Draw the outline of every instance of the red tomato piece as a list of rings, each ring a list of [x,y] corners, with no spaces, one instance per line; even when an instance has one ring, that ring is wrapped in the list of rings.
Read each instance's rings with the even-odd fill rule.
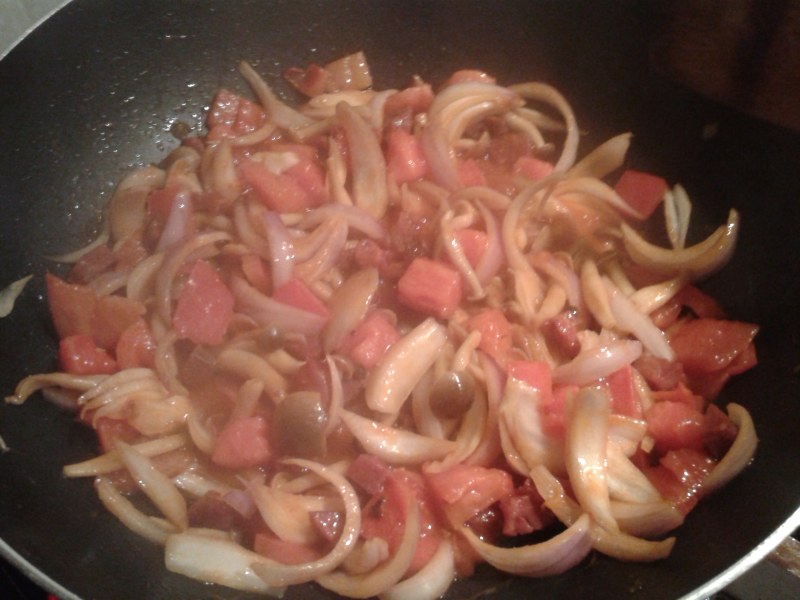
[[[300,212],[315,205],[307,191],[292,177],[286,173],[274,174],[265,166],[255,160],[245,159],[238,164],[238,171],[244,182],[252,188],[260,200],[270,209],[280,213],[293,212]]]
[[[674,361],[670,361],[650,355],[644,355],[635,361],[633,366],[636,368],[653,390],[673,390],[684,378],[683,366],[678,362]]]
[[[210,264],[203,260],[197,260],[193,266],[188,278],[181,291],[173,317],[173,326],[180,337],[187,338],[197,344],[215,345],[222,342],[233,314],[234,298],[230,291]]]
[[[705,450],[713,457],[720,458],[727,452],[738,434],[738,427],[719,407],[711,403],[708,407],[704,416],[704,426],[705,428],[703,441]]]
[[[457,230],[456,238],[470,265],[474,267],[478,264],[484,253],[488,245],[488,237],[485,231],[469,228]]]
[[[207,124],[209,128],[209,138],[213,140],[223,137],[244,135],[260,127],[264,123],[265,117],[264,111],[257,105],[244,98],[225,89],[220,89],[214,98],[207,117]]]
[[[252,416],[231,421],[226,424],[217,437],[211,457],[215,464],[232,469],[240,469],[262,465],[268,461],[271,456],[271,451],[267,435],[268,425],[263,416]]]
[[[647,410],[645,417],[648,433],[655,441],[656,452],[662,453],[683,448],[688,448],[699,450],[703,448],[703,436],[705,431],[703,414],[699,411],[684,403],[665,400],[654,404]]]
[[[633,378],[632,366],[628,365],[608,376],[607,380],[612,402],[612,412],[621,415],[631,417],[638,419],[642,418],[643,410],[641,400],[636,390]]]
[[[312,97],[320,94],[324,92],[330,75],[322,66],[312,63],[304,69],[292,67],[283,72],[283,76],[289,83],[299,91],[307,96]]]
[[[109,452],[115,448],[115,441],[119,439],[127,443],[133,443],[141,437],[140,433],[124,419],[118,419],[106,417],[99,417],[94,421],[93,426],[97,434],[100,445],[104,452]]]
[[[416,180],[425,176],[427,172],[427,162],[419,138],[401,128],[392,128],[387,135],[386,144],[386,152],[387,168],[398,184]]]
[[[331,315],[327,307],[310,289],[303,281],[297,278],[292,278],[274,291],[273,298],[275,300],[318,315],[327,318]]]
[[[453,73],[442,86],[445,87],[460,83],[478,83],[495,84],[496,80],[494,77],[482,71],[475,69],[462,69]]]
[[[376,495],[382,492],[385,482],[392,472],[391,468],[383,461],[379,458],[368,454],[359,454],[353,462],[348,467],[346,473],[346,477],[365,491],[372,495]]]
[[[726,367],[751,344],[758,330],[758,326],[743,322],[701,318],[684,322],[670,338],[670,343],[676,355],[676,360],[680,362],[687,372],[707,373],[721,370]]]
[[[246,254],[241,257],[241,267],[247,281],[255,288],[264,294],[268,294],[271,290],[271,275],[264,262],[257,254]]]
[[[657,390],[652,392],[652,397],[656,402],[667,401],[683,403],[700,412],[704,411],[706,402],[703,396],[695,394],[680,381],[674,389],[661,391]]]
[[[508,364],[513,343],[513,336],[510,323],[500,309],[487,308],[470,317],[465,324],[468,331],[478,331],[481,335],[481,340],[479,344],[479,348],[494,359],[503,369]]]
[[[254,552],[283,564],[290,565],[297,565],[312,562],[320,558],[319,553],[307,545],[294,542],[285,541],[270,533],[261,532],[257,532],[254,537],[253,548]]]
[[[90,288],[82,285],[65,283],[62,279],[47,272],[46,279],[47,293],[51,315],[56,331],[61,339],[76,334],[92,335],[92,316],[97,298],[95,292]]]
[[[139,318],[123,331],[119,338],[116,346],[115,355],[120,369],[140,367],[154,368],[155,354],[157,344],[155,338],[143,318]]]
[[[695,286],[690,284],[683,287],[678,293],[675,298],[682,306],[686,306],[694,312],[697,317],[703,318],[722,319],[726,318],[725,312],[721,305],[713,298]]]
[[[524,360],[516,360],[508,363],[508,375],[518,380],[525,382],[540,392],[543,405],[549,404],[552,400],[552,370],[547,362],[542,361]]]
[[[614,189],[621,198],[645,219],[650,217],[661,202],[669,186],[663,178],[647,173],[631,169],[623,172]]]
[[[370,369],[378,364],[390,347],[400,339],[400,334],[388,317],[382,311],[372,311],[363,320],[342,344],[342,349],[353,361],[367,369]]]
[[[438,499],[451,525],[457,528],[502,498],[514,493],[514,485],[510,473],[500,469],[471,466],[460,464],[448,470],[436,473],[427,473],[425,476],[432,494]]]
[[[398,297],[401,303],[423,313],[443,318],[451,316],[460,303],[463,295],[461,274],[456,270],[442,262],[421,257],[417,257],[412,261],[398,281]]]
[[[94,340],[90,335],[82,334],[76,334],[62,338],[59,343],[59,362],[61,370],[73,374],[111,374],[118,371],[118,366],[114,358],[105,350],[96,346]]]
[[[512,494],[500,499],[499,505],[503,518],[502,534],[507,536],[525,535],[542,529],[550,524],[554,520],[554,516],[545,508],[543,500],[529,478],[522,485],[516,488]]]
[[[306,192],[307,196],[308,207],[317,207],[327,201],[327,187],[325,175],[316,162],[311,159],[305,158],[285,171],[285,175],[290,177]]]
[[[116,261],[114,254],[108,244],[103,244],[84,254],[75,264],[70,272],[69,279],[71,283],[86,284],[111,268]]]
[[[145,314],[146,310],[142,303],[122,296],[111,295],[98,297],[91,317],[92,335],[98,346],[110,350],[116,347],[123,332]]]
[[[686,448],[671,451],[661,458],[660,464],[672,474],[679,483],[681,487],[672,490],[671,494],[664,494],[666,499],[672,501],[675,506],[685,514],[694,507],[699,499],[697,493],[703,480],[717,463],[704,452]],[[676,497],[675,491],[679,492]]]
[[[552,163],[531,156],[523,155],[516,160],[513,167],[514,172],[521,174],[527,178],[536,181],[542,179],[553,172],[554,166]]]
[[[465,159],[458,162],[458,170],[460,182],[464,187],[481,186],[487,186],[488,182],[477,161],[472,159]]]
[[[384,114],[390,118],[406,112],[410,116],[414,114],[427,111],[432,103],[434,96],[431,86],[428,83],[406,88],[389,97],[384,105]]]

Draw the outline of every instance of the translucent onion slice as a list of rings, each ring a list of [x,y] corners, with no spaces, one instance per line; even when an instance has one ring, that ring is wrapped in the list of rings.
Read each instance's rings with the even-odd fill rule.
[[[47,255],[43,258],[61,263],[75,263],[86,254],[99,247],[108,243],[110,238],[109,226],[104,223],[102,229],[94,240],[83,247],[70,252],[65,253],[58,255]]]
[[[613,330],[616,326],[616,321],[609,305],[609,300],[608,293],[604,284],[596,264],[593,259],[587,259],[581,267],[580,277],[582,296],[587,307],[593,316],[602,327],[609,330]]]
[[[642,215],[634,209],[617,194],[615,190],[601,180],[590,177],[581,177],[575,178],[571,177],[558,184],[556,194],[563,195],[587,196],[599,200],[608,205],[613,207],[619,212],[627,216],[642,220]]]
[[[424,374],[434,363],[442,347],[447,343],[448,335],[445,327],[432,318],[428,318],[404,336],[389,349],[381,361],[370,373],[366,381],[365,392],[367,406],[371,409],[383,413],[396,414]]]
[[[124,467],[117,450],[112,450],[97,457],[80,462],[67,465],[63,468],[63,472],[66,477],[74,477],[93,476],[105,474],[118,470]],[[146,457],[153,457],[185,446],[188,440],[185,434],[178,433],[172,435],[136,444],[132,446],[136,451]]]
[[[379,284],[379,275],[376,268],[366,268],[350,276],[336,291],[328,304],[330,311],[330,317],[322,331],[323,348],[327,353],[339,348],[347,335],[353,331],[366,315]]]
[[[117,439],[115,445],[117,451],[122,462],[140,488],[166,518],[180,530],[188,529],[188,513],[185,499],[170,478],[156,468],[151,461],[132,446]]]
[[[218,369],[238,375],[246,379],[255,379],[263,383],[265,391],[274,400],[284,396],[288,388],[288,381],[266,360],[255,353],[233,347],[229,347],[218,355],[215,365]]]
[[[331,501],[323,497],[290,493],[261,484],[254,483],[247,487],[250,494],[264,521],[273,533],[283,540],[303,545],[312,545],[316,539],[316,532],[309,516],[310,512],[332,510]]]
[[[616,414],[612,414],[609,421],[609,443],[615,445],[625,456],[630,457],[635,453],[647,432],[647,423],[643,420]]]
[[[98,477],[95,481],[95,488],[103,505],[128,528],[135,533],[155,543],[162,545],[166,542],[169,534],[174,532],[174,527],[170,526],[166,527],[140,511],[106,478]]]
[[[601,179],[623,165],[632,137],[632,133],[623,133],[611,138],[596,148],[569,169],[568,174],[571,178],[590,177]]]
[[[341,102],[336,107],[336,115],[345,133],[348,143],[349,154],[352,171],[351,176],[352,197],[355,205],[377,220],[382,218],[388,206],[388,195],[386,181],[386,162],[377,136],[368,123],[351,107],[347,103]]]
[[[441,459],[448,454],[457,450],[459,444],[449,440],[424,436],[408,431],[387,426],[345,410],[341,414],[341,418],[351,432],[367,452],[378,457],[391,464],[405,465],[418,464],[428,461]]]
[[[636,308],[643,314],[648,315],[664,305],[676,295],[687,283],[685,277],[679,276],[665,281],[640,288],[629,297]]]
[[[685,241],[691,216],[692,204],[686,191],[680,184],[676,184],[673,189],[665,194],[664,209],[665,222],[668,236],[671,244],[674,249],[683,249],[685,246]]]
[[[675,274],[684,273],[694,279],[700,279],[718,270],[728,262],[734,251],[740,227],[738,211],[730,209],[727,224],[722,225],[703,241],[687,248],[679,249],[669,249],[656,246],[648,242],[637,232],[626,224],[620,225],[626,250],[634,262],[648,269],[665,274]]]
[[[374,239],[382,239],[385,235],[385,229],[382,224],[368,213],[360,208],[341,204],[325,204],[306,213],[298,224],[298,228],[306,230],[317,226],[334,217],[341,217],[347,222],[348,226]]]
[[[312,124],[313,120],[305,116],[281,102],[254,69],[247,62],[243,61],[238,65],[240,72],[256,94],[267,115],[269,121],[280,127],[289,130],[295,130]]]
[[[345,516],[342,531],[336,543],[327,555],[315,561],[296,565],[284,565],[270,560],[260,560],[253,563],[252,568],[264,582],[273,587],[280,587],[308,581],[331,572],[342,563],[355,546],[361,527],[361,514],[359,501],[355,491],[345,477],[332,469],[318,463],[302,459],[291,459],[283,462],[288,465],[292,465],[307,469],[335,487],[344,504]]]
[[[354,598],[369,598],[380,594],[394,586],[400,580],[407,570],[415,553],[420,529],[420,513],[418,505],[413,494],[404,488],[405,525],[401,541],[392,557],[368,574],[351,576],[341,572],[331,573],[318,578],[317,582],[325,588],[343,596]]]
[[[758,440],[752,419],[748,411],[742,406],[736,403],[729,403],[726,408],[729,416],[739,429],[738,433],[730,449],[703,481],[701,485],[700,493],[704,495],[711,493],[723,486],[741,472],[751,461],[755,453],[758,444]]]
[[[190,531],[168,536],[165,545],[165,565],[168,570],[200,581],[219,584],[241,591],[264,594],[275,597],[281,597],[285,591],[284,587],[271,586],[255,573],[252,565],[267,562],[266,558],[241,546],[231,540]]]
[[[646,476],[629,460],[616,444],[609,443],[607,447],[607,475],[609,494],[612,499],[631,502],[655,502],[661,499],[661,495]]]
[[[264,211],[260,213],[264,227],[270,252],[270,263],[273,287],[277,288],[288,282],[292,275],[295,256],[294,247],[288,230],[278,214],[272,211]]]
[[[13,394],[5,397],[5,402],[11,404],[21,404],[36,392],[42,389],[52,387],[83,392],[93,388],[108,377],[104,375],[75,375],[58,372],[39,374],[27,376],[18,383]]]
[[[553,371],[553,382],[561,384],[586,385],[610,374],[631,363],[640,357],[642,352],[642,345],[639,341],[631,340],[616,340],[605,344],[601,344],[581,352],[570,362],[557,366]]]
[[[560,574],[577,565],[586,557],[592,548],[592,539],[590,535],[590,519],[588,515],[582,515],[569,528],[545,542],[514,548],[498,547],[482,541],[467,527],[462,528],[461,532],[473,549],[487,562],[501,571],[515,575],[531,577],[542,577]]]
[[[381,600],[434,600],[441,597],[448,589],[455,576],[455,566],[453,549],[451,543],[444,538],[440,543],[436,552],[430,560],[424,567],[411,577],[402,581],[380,595]]]
[[[593,388],[582,388],[575,397],[570,418],[567,425],[564,458],[567,472],[576,497],[584,511],[590,514],[596,522],[609,531],[617,531],[618,527],[610,509],[607,467],[607,455],[609,419],[611,413],[609,396],[603,391]]]
[[[660,536],[669,532],[680,526],[684,520],[684,515],[669,502],[661,501],[640,503],[636,502],[620,502],[612,501],[611,510],[621,530],[630,535],[646,538],[650,538]]]
[[[674,360],[674,353],[666,337],[665,333],[654,324],[648,315],[640,312],[631,300],[626,297],[608,278],[603,278],[609,297],[609,306],[617,324],[617,329],[635,336],[650,353],[659,358],[670,361]]]

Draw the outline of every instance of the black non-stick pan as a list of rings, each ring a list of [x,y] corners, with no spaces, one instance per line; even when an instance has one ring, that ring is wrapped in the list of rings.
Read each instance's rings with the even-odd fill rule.
[[[11,315],[0,320],[0,391],[8,394],[23,375],[55,368],[55,342],[43,290],[43,272],[58,267],[43,257],[79,247],[92,239],[114,182],[131,167],[158,160],[178,143],[169,131],[179,121],[200,132],[208,100],[221,85],[248,94],[235,70],[239,59],[249,60],[280,93],[293,97],[279,76],[286,67],[328,61],[360,48],[366,52],[379,88],[406,85],[414,73],[435,83],[457,68],[479,68],[494,74],[504,84],[540,79],[560,88],[573,105],[584,133],[584,150],[623,130],[635,133],[629,164],[683,184],[695,201],[697,238],[707,235],[733,205],[742,213],[743,225],[738,251],[726,270],[703,284],[737,319],[759,323],[759,366],[731,383],[719,401],[741,403],[751,411],[761,442],[753,464],[725,489],[700,504],[680,530],[672,557],[655,564],[627,564],[596,556],[562,576],[538,580],[513,579],[482,567],[474,579],[453,585],[449,598],[658,598],[699,597],[718,588],[761,557],[798,524],[800,500],[800,158],[799,135],[706,98],[675,82],[659,61],[681,35],[663,36],[667,4],[644,2],[510,1],[506,2],[171,0],[75,0],[42,24],[0,63],[0,271],[3,285],[30,273],[35,276]],[[64,598],[116,599],[246,598],[244,594],[188,581],[164,570],[161,550],[134,536],[102,509],[89,482],[64,479],[60,471],[63,464],[86,458],[95,451],[94,435],[66,413],[35,396],[25,406],[0,406],[0,434],[9,448],[0,457],[0,551],[39,583]],[[327,597],[316,587],[290,589],[287,598]]]

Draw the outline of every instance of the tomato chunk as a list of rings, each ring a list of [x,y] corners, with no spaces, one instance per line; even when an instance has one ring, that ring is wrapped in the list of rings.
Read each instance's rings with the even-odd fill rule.
[[[270,209],[281,213],[290,212],[300,212],[313,205],[310,196],[302,186],[293,178],[286,173],[274,174],[267,167],[253,160],[247,159],[240,163],[238,169],[241,177],[255,192],[259,199]]]
[[[632,417],[637,419],[642,417],[643,411],[641,400],[636,390],[633,378],[632,366],[628,365],[608,376],[607,380],[612,401],[612,411],[617,414]]]
[[[661,202],[669,186],[663,178],[647,173],[631,169],[623,172],[614,189],[624,201],[637,211],[645,219],[651,216]]]
[[[494,359],[504,369],[509,360],[513,342],[511,325],[501,310],[493,308],[487,308],[477,313],[467,320],[466,327],[469,331],[478,331],[481,335],[481,340],[479,344],[479,348]]]
[[[59,343],[59,361],[61,370],[74,374],[111,374],[118,371],[118,365],[114,358],[105,350],[96,346],[94,340],[90,335],[82,334],[74,334],[61,339]]]
[[[485,231],[469,228],[460,229],[456,234],[456,238],[470,265],[474,267],[478,264],[484,253],[488,245],[488,237]]]
[[[704,432],[704,417],[701,412],[685,403],[665,400],[653,404],[645,414],[648,432],[656,442],[656,451],[660,453],[683,448],[702,449]]]
[[[61,339],[71,335],[80,334],[92,335],[92,316],[97,299],[96,295],[92,289],[83,285],[67,283],[53,274],[47,273],[46,278],[47,292],[50,312],[57,333]]]
[[[542,179],[551,173],[555,166],[551,163],[531,156],[523,155],[518,158],[514,163],[513,170],[534,181]]]
[[[214,463],[227,468],[236,469],[259,466],[268,461],[271,455],[270,447],[267,435],[268,424],[262,416],[252,416],[231,421],[223,428],[216,440],[211,458]]]
[[[426,479],[434,496],[439,499],[451,525],[457,528],[502,498],[513,493],[514,485],[510,474],[504,470],[460,464],[446,471],[426,474]]]
[[[400,339],[400,334],[388,317],[382,311],[374,311],[368,314],[365,318],[347,338],[343,343],[342,349],[353,361],[367,369],[374,367],[379,363],[389,348]]]
[[[253,546],[254,552],[283,564],[290,565],[297,565],[312,562],[320,558],[319,553],[312,548],[304,544],[282,540],[276,536],[270,533],[259,532],[255,534]]]
[[[386,151],[387,163],[387,168],[398,184],[419,179],[427,173],[427,162],[419,140],[416,136],[400,128],[393,128],[388,134],[386,140],[387,147]]]
[[[457,270],[439,261],[417,257],[410,264],[398,281],[398,293],[400,302],[409,307],[424,313],[443,318],[450,317],[460,303],[463,294],[461,275]]]
[[[284,284],[274,291],[273,298],[278,301],[326,318],[329,318],[330,313],[327,307],[308,287],[303,281],[297,278],[292,278]]]
[[[194,265],[180,294],[173,318],[174,328],[181,337],[186,338],[197,344],[215,345],[222,342],[233,313],[234,299],[230,291],[210,264],[203,260],[197,260]]]
[[[743,322],[703,318],[687,321],[670,337],[670,343],[676,354],[676,358],[687,372],[699,372],[706,373],[720,370],[731,364],[736,357],[750,345],[758,330],[758,326]]]
[[[157,345],[155,338],[143,318],[139,318],[122,332],[117,343],[115,355],[121,369],[140,367],[153,368],[155,359],[155,353]]]

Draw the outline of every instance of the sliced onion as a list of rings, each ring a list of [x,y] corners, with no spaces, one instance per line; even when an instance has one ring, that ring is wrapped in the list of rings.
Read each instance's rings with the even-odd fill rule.
[[[269,362],[257,354],[233,347],[229,347],[218,356],[215,364],[217,368],[240,376],[246,379],[254,379],[263,383],[265,391],[274,400],[281,398],[285,395],[289,387],[288,382]]]
[[[348,226],[374,239],[382,239],[386,234],[385,229],[381,223],[364,210],[358,207],[341,204],[326,204],[306,213],[298,224],[299,229],[309,229],[317,226],[335,217],[341,217],[347,222]]]
[[[370,373],[367,379],[365,393],[367,406],[371,409],[383,413],[396,414],[399,410],[425,372],[433,365],[442,347],[447,343],[448,337],[446,329],[433,318],[428,318],[391,346],[381,361]]]
[[[648,315],[641,313],[632,302],[606,277],[604,281],[609,297],[609,306],[617,324],[617,329],[635,336],[652,355],[670,361],[674,360],[675,355],[666,337],[665,333],[654,324]]]
[[[487,410],[483,436],[475,451],[463,462],[468,465],[489,466],[499,457],[502,452],[498,427],[499,415],[499,408],[505,383],[504,375],[496,363],[480,351],[478,356],[485,378]]]
[[[160,252],[172,247],[184,240],[187,236],[193,210],[190,191],[185,190],[181,190],[174,198],[163,230],[156,247],[156,252]]]
[[[137,170],[126,176],[117,187],[108,205],[107,211],[111,238],[116,241],[125,239],[141,228],[145,220],[147,209],[147,197],[151,191],[163,186],[166,173],[162,170],[151,165]]]
[[[626,224],[621,225],[626,251],[635,263],[653,271],[666,274],[675,274],[684,273],[694,279],[700,279],[718,270],[727,263],[734,251],[739,230],[739,213],[731,208],[727,223],[722,225],[703,241],[690,247],[681,249],[666,249],[649,243],[637,232]]]
[[[74,477],[95,476],[109,473],[124,468],[118,451],[115,449],[94,458],[84,461],[67,465],[63,468],[63,472],[66,477]],[[140,443],[132,446],[137,452],[146,457],[157,456],[185,446],[188,440],[185,434],[179,433]]]
[[[426,565],[411,577],[397,584],[378,596],[383,600],[435,600],[443,595],[447,591],[455,576],[455,565],[453,549],[451,543],[444,538],[440,543],[436,552]]]
[[[592,539],[590,535],[590,520],[588,515],[582,515],[569,528],[545,542],[513,548],[498,547],[482,541],[467,527],[462,528],[461,532],[473,549],[487,562],[501,571],[520,576],[533,577],[542,577],[560,574],[577,565],[586,557],[592,548]]]
[[[502,265],[504,259],[502,238],[501,239],[500,226],[496,216],[482,203],[478,203],[478,208],[482,216],[487,237],[487,244],[485,249],[475,267],[475,272],[479,280],[483,284],[488,283],[499,271]]]
[[[166,528],[150,517],[137,509],[109,480],[99,476],[95,481],[95,487],[99,498],[107,510],[121,521],[125,526],[138,535],[160,545],[165,543],[169,535],[175,529],[170,527]]]
[[[315,561],[296,565],[285,565],[272,561],[255,561],[251,568],[268,584],[277,587],[309,581],[329,573],[341,564],[354,547],[361,528],[361,515],[359,502],[355,491],[345,477],[333,470],[318,463],[301,459],[284,460],[285,464],[297,466],[311,471],[334,486],[341,497],[345,508],[345,516],[341,534],[335,545],[327,555]]]
[[[236,300],[238,310],[249,316],[261,325],[277,327],[283,333],[299,333],[309,335],[316,335],[326,323],[326,318],[319,315],[275,300],[263,294],[251,286],[240,277],[233,276],[230,283],[231,290]]]
[[[612,512],[621,530],[630,535],[647,538],[656,537],[672,531],[683,523],[685,516],[669,502],[661,500],[654,502],[618,502],[612,501],[611,506]]]
[[[616,340],[605,344],[601,344],[581,352],[570,362],[557,366],[553,371],[553,382],[561,384],[586,385],[610,374],[631,363],[640,357],[642,352],[642,345],[639,341],[631,340]]]
[[[270,252],[270,263],[273,287],[278,288],[290,280],[292,276],[295,256],[293,243],[288,230],[278,214],[272,211],[262,211],[261,216]]]
[[[642,220],[642,216],[638,211],[634,209],[618,195],[614,189],[604,182],[592,177],[571,177],[559,183],[556,190],[556,194],[565,196],[570,195],[574,195],[578,197],[587,196],[597,199],[614,208],[621,213],[627,216]]]
[[[247,62],[243,61],[239,65],[240,72],[256,94],[266,113],[269,120],[279,127],[289,130],[295,130],[312,124],[313,121],[280,101],[254,69]]]
[[[282,597],[285,587],[270,586],[256,573],[252,565],[266,563],[268,559],[239,545],[231,540],[189,531],[168,536],[165,545],[165,565],[168,570],[200,581],[219,584],[241,591],[265,594],[275,597]]]
[[[400,464],[404,465],[417,464],[431,460],[437,460],[456,450],[458,446],[455,442],[443,439],[423,436],[412,432],[387,426],[347,411],[343,410],[340,415],[347,427],[368,453],[374,455],[391,464]]]
[[[115,446],[121,460],[142,491],[167,518],[172,523],[180,530],[185,530],[188,526],[188,517],[186,501],[169,477],[157,469],[149,459],[131,446],[117,439]]]
[[[676,539],[672,537],[659,541],[650,541],[619,532],[609,532],[600,527],[591,527],[591,534],[594,548],[604,554],[616,559],[628,562],[650,562],[663,559],[669,556]]]
[[[630,457],[635,453],[647,432],[647,422],[641,419],[637,419],[617,414],[612,414],[609,421],[609,443],[615,445],[625,456]]]
[[[58,255],[45,255],[46,259],[61,263],[75,263],[86,254],[95,249],[108,243],[110,238],[109,227],[104,223],[102,228],[95,239],[85,246],[76,250],[66,253]]]
[[[758,444],[758,440],[752,419],[748,411],[741,405],[734,403],[729,403],[726,408],[729,416],[734,423],[738,426],[739,430],[733,444],[725,455],[703,481],[701,485],[700,494],[707,495],[723,486],[741,472],[751,461],[755,453]]]
[[[623,133],[611,138],[596,148],[569,169],[567,173],[571,178],[590,177],[601,179],[623,165],[629,148],[632,135],[631,133]]]
[[[108,377],[104,375],[75,375],[58,372],[39,374],[27,376],[18,383],[13,394],[5,397],[5,403],[20,405],[32,395],[43,388],[54,387],[83,392],[93,388]]]
[[[668,236],[671,244],[674,249],[683,249],[685,246],[685,241],[688,231],[691,216],[692,204],[686,191],[680,184],[676,184],[673,189],[665,194],[664,209],[665,222]]]
[[[596,263],[592,259],[588,259],[582,264],[580,276],[582,295],[586,305],[592,315],[603,328],[613,330],[616,326],[616,321],[610,307],[608,293],[602,278],[598,270]]]
[[[387,561],[368,574],[351,576],[341,572],[331,573],[318,578],[317,582],[325,588],[341,595],[353,598],[369,598],[380,594],[394,586],[402,577],[408,569],[415,553],[420,530],[420,511],[414,495],[404,488],[405,525],[402,537],[394,555]]]
[[[338,349],[347,335],[353,331],[366,315],[380,283],[378,270],[374,268],[367,268],[353,274],[338,288],[329,302],[330,317],[322,332],[323,347],[327,353]]]
[[[646,476],[629,460],[615,444],[609,443],[607,447],[607,477],[609,494],[612,499],[631,502],[655,502],[661,499],[661,495]]]
[[[630,296],[630,300],[639,312],[647,316],[657,309],[663,306],[673,298],[687,283],[684,277],[679,276],[669,280],[643,287],[637,290]]]
[[[368,123],[358,115],[352,107],[342,102],[337,105],[336,114],[347,138],[352,171],[352,194],[355,205],[376,219],[382,218],[388,206],[388,196],[386,184],[386,162],[377,136]]]
[[[617,531],[618,527],[611,513],[607,469],[607,452],[610,409],[610,400],[608,395],[600,390],[592,388],[582,388],[574,399],[572,414],[567,424],[564,461],[574,493],[583,510],[591,515],[593,519],[605,529],[611,531]]]
[[[333,271],[339,262],[339,258],[347,242],[348,228],[346,220],[340,216],[335,216],[325,224],[319,227],[317,231],[322,230],[325,242],[319,245],[313,255],[303,262],[295,266],[294,272],[296,276],[302,279],[309,285]]]

